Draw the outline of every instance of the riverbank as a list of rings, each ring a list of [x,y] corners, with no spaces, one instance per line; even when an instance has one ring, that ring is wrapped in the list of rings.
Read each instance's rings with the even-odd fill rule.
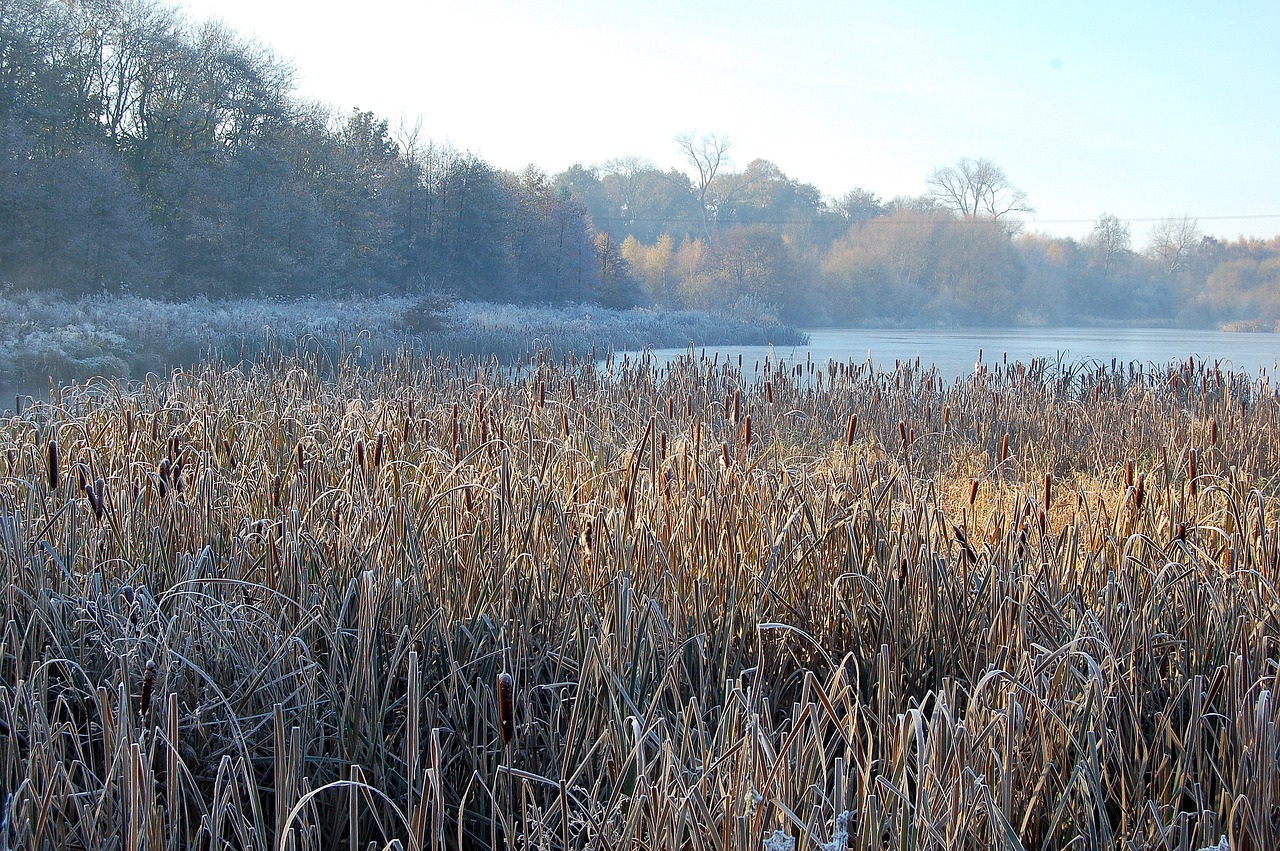
[[[130,379],[187,367],[213,356],[231,364],[253,359],[261,352],[275,349],[316,348],[333,358],[346,353],[367,364],[406,348],[425,355],[495,357],[504,363],[537,351],[560,356],[694,345],[797,345],[807,337],[788,325],[732,319],[694,311],[610,310],[594,305],[536,307],[404,297],[380,297],[283,301],[267,299],[164,301],[133,296],[96,296],[70,301],[34,292],[0,298],[0,400],[61,383],[93,378]]]

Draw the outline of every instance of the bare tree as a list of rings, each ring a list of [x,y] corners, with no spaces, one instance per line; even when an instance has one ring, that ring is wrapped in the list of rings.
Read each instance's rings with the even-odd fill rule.
[[[728,162],[727,153],[731,145],[729,137],[713,133],[700,136],[691,131],[675,137],[675,141],[697,173],[696,193],[702,211],[704,235],[710,237],[710,225],[713,215],[708,202],[708,195],[712,182],[720,168]]]
[[[1173,274],[1187,265],[1202,237],[1197,220],[1188,215],[1166,217],[1153,225],[1149,233],[1146,251],[1147,255],[1161,264],[1167,274]]]
[[[1131,246],[1130,226],[1112,214],[1104,213],[1098,219],[1086,243],[1092,257],[1091,262],[1105,272],[1110,272],[1130,254]]]
[[[999,220],[1013,213],[1034,213],[1035,209],[1030,205],[1024,192],[1011,184],[1003,170],[987,159],[962,158],[956,165],[934,170],[928,177],[929,195],[946,208],[966,219],[989,218]]]

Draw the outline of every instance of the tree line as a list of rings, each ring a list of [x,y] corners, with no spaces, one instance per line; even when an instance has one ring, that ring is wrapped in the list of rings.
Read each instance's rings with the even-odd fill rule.
[[[862,188],[831,198],[764,159],[734,169],[728,137],[689,133],[672,140],[681,168],[627,156],[550,175],[531,165],[519,174],[495,168],[475,155],[430,142],[418,126],[398,126],[359,108],[343,113],[292,97],[293,73],[287,62],[215,21],[194,26],[173,9],[148,0],[0,0],[0,288],[58,290],[70,295],[126,290],[165,298],[390,293],[536,303],[596,302],[608,305],[706,309],[748,317],[771,315],[794,323],[1064,323],[1109,320],[1274,326],[1280,319],[1280,240],[1224,242],[1203,236],[1192,218],[1170,218],[1152,227],[1139,247],[1128,224],[1105,214],[1082,242],[1025,232],[1018,217],[1034,211],[1028,198],[988,159],[965,159],[929,174],[925,195],[884,200]]]

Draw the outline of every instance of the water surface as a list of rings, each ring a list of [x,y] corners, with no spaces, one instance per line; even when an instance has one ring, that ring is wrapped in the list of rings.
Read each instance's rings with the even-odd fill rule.
[[[1251,375],[1276,373],[1280,359],[1280,335],[1265,333],[1236,333],[1198,330],[1129,328],[893,329],[811,329],[809,346],[785,347],[755,346],[722,346],[705,348],[708,356],[720,355],[720,360],[740,358],[750,375],[755,361],[771,356],[773,360],[828,362],[868,362],[891,371],[897,362],[919,359],[923,365],[935,365],[943,378],[959,378],[972,373],[979,359],[986,364],[1042,359],[1053,362],[1112,362],[1163,365],[1192,358]],[[650,354],[660,364],[687,353],[689,349],[656,349]]]

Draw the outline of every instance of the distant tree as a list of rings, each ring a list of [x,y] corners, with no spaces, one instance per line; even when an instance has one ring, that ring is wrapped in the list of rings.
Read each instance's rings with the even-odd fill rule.
[[[1034,209],[1028,201],[1024,192],[1011,184],[1003,170],[987,159],[975,159],[963,158],[954,165],[932,171],[925,182],[930,188],[929,194],[944,207],[964,219],[988,218],[1002,220],[1014,213],[1033,213]]]
[[[856,223],[866,221],[885,213],[885,205],[874,192],[860,188],[855,188],[845,193],[833,202],[833,207],[835,211],[841,218],[850,223]]]
[[[701,210],[703,235],[709,238],[715,216],[715,210],[711,204],[709,195],[712,184],[722,167],[727,164],[731,142],[728,137],[712,133],[699,136],[693,132],[687,132],[675,137],[674,141],[696,172],[695,193]]]
[[[1154,224],[1149,232],[1145,254],[1158,264],[1165,275],[1172,275],[1185,269],[1190,262],[1202,237],[1197,220],[1187,215],[1167,217]]]
[[[1131,254],[1131,238],[1129,225],[1110,213],[1104,213],[1098,219],[1086,243],[1090,256],[1090,263],[1105,274],[1121,266]]]

